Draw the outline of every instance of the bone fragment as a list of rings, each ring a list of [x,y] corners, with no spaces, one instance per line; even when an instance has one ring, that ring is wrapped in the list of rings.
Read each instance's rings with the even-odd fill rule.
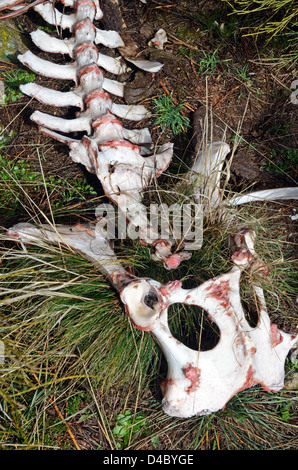
[[[80,107],[78,108],[83,109],[83,101],[81,96],[73,91],[65,92],[61,92],[57,90],[52,90],[48,88],[43,87],[35,83],[28,83],[24,85],[20,85],[20,90],[25,94],[29,96],[34,97],[39,101],[43,103],[48,105],[60,107],[69,106]]]
[[[5,9],[9,9],[14,6],[19,4],[20,3],[24,1],[22,0],[2,0],[1,3],[0,7],[0,11],[4,10]]]
[[[204,149],[200,150],[197,154],[191,170],[189,174],[189,178],[193,185],[193,195],[197,203],[200,203],[207,207],[212,211],[219,207],[222,199],[220,184],[220,180],[223,166],[226,158],[230,151],[230,147],[224,142],[212,142],[214,143],[207,144]]]
[[[94,227],[85,226],[79,223],[75,225],[71,226],[60,225],[52,226],[48,224],[44,224],[38,227],[28,223],[19,223],[9,229],[7,235],[17,241],[27,244],[38,244],[44,241],[62,244],[77,252],[90,261],[114,284],[118,290],[123,283],[130,281],[133,278],[126,272],[117,259],[104,231],[99,223]]]
[[[47,77],[72,80],[76,86],[69,92],[62,92],[51,90],[33,83],[22,86],[24,92],[45,104],[57,106],[74,106],[80,109],[75,118],[67,119],[37,111],[30,117],[43,132],[70,146],[70,157],[76,162],[85,165],[87,169],[97,175],[107,196],[116,204],[131,224],[131,231],[139,228],[140,238],[143,242],[155,248],[154,258],[162,261],[168,269],[177,267],[181,261],[190,257],[190,253],[172,253],[174,240],[160,240],[156,231],[148,221],[142,201],[142,194],[149,184],[168,167],[172,154],[172,145],[164,146],[157,152],[152,155],[153,143],[148,129],[129,129],[123,126],[115,116],[136,121],[150,115],[142,105],[130,106],[113,103],[110,94],[122,97],[125,84],[105,77],[99,65],[118,74],[128,69],[120,58],[113,58],[100,54],[95,44],[101,44],[112,48],[119,47],[124,55],[124,44],[118,32],[101,30],[92,25],[98,2],[78,0],[74,3],[75,13],[68,15],[63,14],[54,7],[55,2],[49,1],[36,6],[35,10],[49,23],[71,31],[73,37],[63,40],[54,38],[41,31],[32,32],[32,39],[38,47],[48,52],[68,54],[74,61],[66,65],[55,64],[40,58],[29,51],[19,57],[20,61],[39,74]],[[153,73],[159,70],[163,64],[129,57],[128,62]],[[81,141],[64,135],[77,132],[86,133]],[[71,6],[72,2],[67,0],[66,6]]]
[[[156,47],[158,49],[163,49],[164,47],[164,45],[167,41],[167,37],[166,33],[164,29],[159,29],[153,38],[149,41],[148,45],[152,47]]]
[[[127,60],[140,69],[148,72],[155,73],[159,71],[163,66],[164,65],[159,62],[155,62],[147,60],[133,60],[130,58],[126,58],[126,60]]]
[[[226,201],[228,205],[238,205],[245,204],[251,202],[264,201],[285,200],[289,200],[293,199],[294,200],[298,199],[298,187],[288,187],[286,188],[279,188],[266,190],[262,190],[249,193],[241,195],[237,195]]]
[[[46,60],[42,59],[35,55],[30,51],[26,51],[23,55],[18,56],[19,61],[28,67],[36,73],[50,78],[54,78],[66,80],[73,80],[75,83],[77,79],[76,68],[72,64],[66,65],[55,64]]]

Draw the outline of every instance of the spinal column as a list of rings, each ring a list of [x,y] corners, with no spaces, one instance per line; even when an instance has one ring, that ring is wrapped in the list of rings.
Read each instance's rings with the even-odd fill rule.
[[[158,234],[149,221],[142,200],[142,192],[156,178],[162,174],[171,162],[173,144],[163,144],[156,153],[153,147],[152,139],[148,129],[125,129],[118,118],[138,121],[150,115],[142,105],[131,106],[113,103],[110,93],[122,98],[124,84],[104,77],[103,68],[110,72],[117,74],[127,71],[128,67],[121,57],[114,58],[99,53],[97,45],[101,44],[112,49],[124,45],[118,32],[101,30],[94,26],[93,20],[101,18],[102,14],[97,1],[87,0],[79,0],[75,2],[68,0],[66,5],[75,6],[75,13],[68,15],[63,14],[53,7],[53,1],[48,1],[34,8],[49,24],[58,24],[63,29],[69,29],[72,33],[71,39],[57,39],[40,30],[31,33],[32,40],[41,49],[48,52],[68,54],[74,61],[65,65],[56,64],[40,58],[29,51],[19,56],[19,60],[37,73],[48,77],[75,81],[75,86],[72,91],[64,92],[49,89],[32,82],[20,87],[25,94],[36,98],[44,104],[61,107],[66,106],[73,106],[81,109],[74,119],[66,119],[37,111],[30,118],[39,125],[41,130],[56,139],[69,145],[71,158],[76,162],[84,165],[91,172],[95,173],[100,181],[105,193],[120,209],[131,223],[138,228],[140,239],[149,245],[154,245],[156,257],[169,269],[177,267],[181,261],[190,257],[188,252],[172,253],[173,240],[160,240]],[[158,71],[162,65],[158,63],[140,60],[132,60],[135,66],[151,71]],[[78,140],[72,135],[77,132],[84,132],[82,139]]]

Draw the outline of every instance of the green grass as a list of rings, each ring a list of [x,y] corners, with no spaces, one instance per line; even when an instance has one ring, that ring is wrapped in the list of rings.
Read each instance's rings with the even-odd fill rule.
[[[174,103],[172,93],[169,95],[165,94],[153,99],[153,116],[155,119],[155,125],[160,127],[162,132],[169,129],[176,135],[186,131],[190,126],[189,119],[181,113],[183,107],[183,103],[178,104]]]
[[[84,179],[73,179],[71,183],[68,180],[61,177],[50,175],[44,176],[41,169],[37,170],[32,167],[32,163],[27,158],[18,158],[12,159],[10,154],[9,145],[16,134],[11,130],[8,134],[4,133],[0,134],[0,213],[10,214],[12,216],[26,205],[26,199],[34,198],[38,195],[47,195],[51,201],[52,209],[55,210],[63,209],[67,204],[77,201],[83,201],[98,194]]]
[[[271,150],[270,158],[263,163],[260,168],[269,172],[274,173],[278,175],[284,175],[292,172],[295,174],[298,163],[298,151],[295,149],[283,149],[278,152],[275,150]]]
[[[3,72],[1,78],[4,82],[5,86],[5,93],[3,97],[4,103],[2,104],[6,105],[10,103],[13,103],[20,99],[23,95],[19,88],[21,84],[25,84],[34,81],[36,77],[35,73],[31,71],[24,67],[17,67],[16,69],[12,69],[8,71]]]

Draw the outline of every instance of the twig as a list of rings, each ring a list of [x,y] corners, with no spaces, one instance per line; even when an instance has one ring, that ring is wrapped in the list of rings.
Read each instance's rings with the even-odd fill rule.
[[[67,421],[65,421],[63,416],[56,403],[55,404],[55,400],[50,398],[50,400],[53,404],[55,410],[59,416],[62,421],[63,421],[67,429],[67,431],[71,438],[77,450],[81,450],[80,446],[79,446],[71,429]]]
[[[8,13],[0,17],[0,21],[2,20],[6,20],[12,18],[22,15],[24,13],[35,6],[43,2],[45,0],[35,0],[33,3],[23,7],[23,8],[18,9],[16,12]]]
[[[181,40],[175,36],[170,33],[168,33],[168,36],[175,40],[178,44],[181,44],[186,46],[190,49],[197,51],[199,51],[198,47],[194,46],[191,45]]]
[[[66,422],[64,417],[61,412],[56,403],[56,399],[54,398],[48,397],[50,401],[51,401],[53,405],[55,410],[60,418],[64,423],[66,427],[67,431],[71,438],[77,450],[81,450],[80,446],[79,446],[71,429],[68,423]],[[40,384],[39,380],[35,373],[33,373],[33,375],[36,381]]]
[[[228,96],[235,90],[243,85],[242,83],[234,87],[228,92],[220,99],[215,103],[213,107],[215,107],[223,101]]]

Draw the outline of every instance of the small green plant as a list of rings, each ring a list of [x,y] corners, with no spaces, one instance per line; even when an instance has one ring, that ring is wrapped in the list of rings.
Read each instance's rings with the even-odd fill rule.
[[[297,149],[290,149],[286,150],[283,150],[277,153],[274,149],[271,152],[270,160],[262,163],[260,167],[261,170],[265,170],[271,173],[282,175],[293,172],[298,164],[298,153]]]
[[[248,71],[250,65],[246,64],[243,66],[238,67],[234,66],[234,69],[237,75],[241,81],[245,82],[249,82],[253,79],[252,78]]]
[[[16,134],[16,132],[11,130],[8,134],[6,134],[2,131],[0,131],[0,150],[5,148],[7,145]]]
[[[163,132],[168,128],[172,129],[173,134],[178,134],[185,131],[186,129],[190,127],[190,123],[189,119],[181,113],[184,104],[174,104],[172,93],[169,95],[165,94],[153,99],[154,108],[155,124],[160,126]]]
[[[0,194],[1,198],[0,205],[0,211],[8,212],[12,214],[21,207],[21,200],[24,199],[24,192],[31,194],[42,191],[45,185],[52,202],[52,207],[58,209],[66,205],[65,204],[75,200],[83,201],[89,196],[94,196],[97,194],[93,187],[85,182],[85,180],[74,180],[70,182],[60,177],[50,175],[45,177],[45,182],[40,171],[33,169],[31,163],[24,159],[12,159],[6,155],[7,153],[6,147],[15,135],[14,131],[10,131],[7,135],[4,133],[0,134]]]
[[[283,422],[289,422],[294,412],[294,403],[291,401],[286,401],[284,405],[279,405],[276,407],[276,411],[277,411],[280,418]]]
[[[211,75],[215,73],[217,68],[218,64],[222,62],[228,62],[232,59],[224,59],[222,60],[216,56],[219,49],[218,47],[212,54],[210,53],[206,53],[206,51],[202,50],[202,54],[199,60],[199,72],[205,75]]]
[[[207,54],[203,49],[202,54],[202,55],[199,62],[199,69],[202,74],[208,75],[213,74],[216,70],[219,60],[216,56],[218,49],[217,49],[211,54]]]
[[[29,70],[19,67],[20,68],[3,73],[1,78],[5,84],[5,94],[3,95],[4,105],[6,105],[9,103],[13,103],[20,99],[23,95],[19,88],[21,84],[25,84],[31,82],[35,80],[35,74]]]
[[[135,415],[129,410],[126,410],[123,415],[122,413],[117,416],[117,423],[113,429],[113,435],[121,439],[121,441],[117,445],[119,449],[124,448],[132,441],[134,437],[140,430],[146,426],[146,418],[143,414]]]

